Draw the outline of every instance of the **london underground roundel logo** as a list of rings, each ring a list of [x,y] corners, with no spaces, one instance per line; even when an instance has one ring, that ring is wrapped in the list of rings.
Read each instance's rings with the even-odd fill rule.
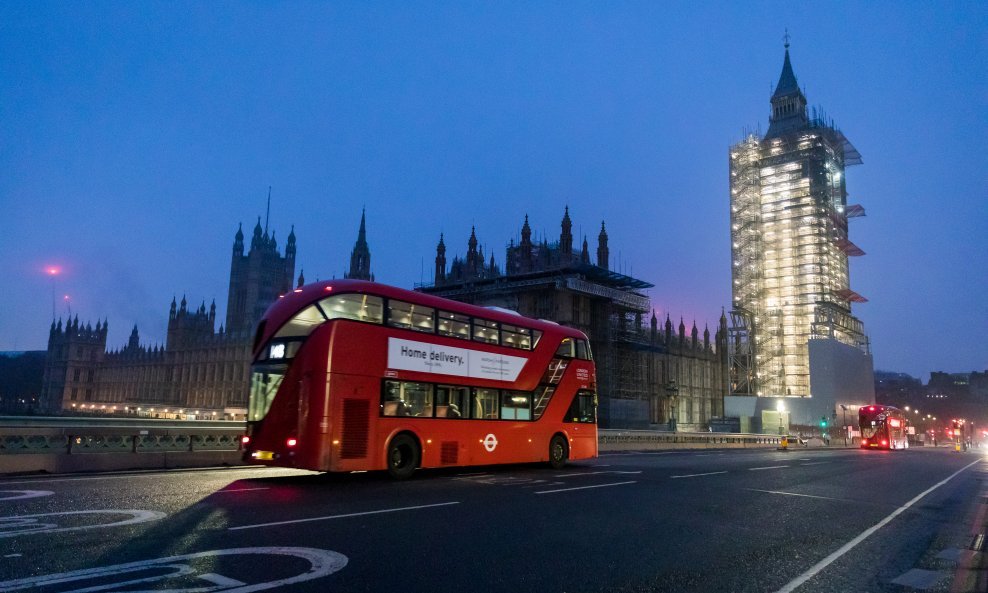
[[[496,449],[498,442],[495,435],[491,433],[484,438],[483,443],[484,447],[488,452],[492,452]]]

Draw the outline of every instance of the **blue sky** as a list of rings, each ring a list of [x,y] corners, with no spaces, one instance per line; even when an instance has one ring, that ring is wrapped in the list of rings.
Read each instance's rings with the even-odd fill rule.
[[[988,137],[988,3],[928,3],[561,3],[230,3],[0,3],[0,278],[0,350],[45,349],[52,312],[52,280],[42,272],[48,264],[64,267],[54,284],[58,315],[66,315],[65,293],[82,321],[109,318],[111,348],[123,345],[135,322],[147,342],[163,342],[169,302],[185,294],[195,304],[215,298],[223,317],[233,236],[240,221],[249,229],[264,210],[268,186],[272,186],[271,224],[282,245],[293,223],[298,237],[298,261],[308,280],[343,275],[364,206],[376,279],[404,287],[430,280],[439,232],[445,232],[449,255],[464,254],[471,226],[498,263],[528,213],[535,234],[555,240],[567,204],[577,232],[589,235],[592,251],[601,220],[607,223],[614,266],[657,285],[648,292],[658,313],[713,324],[731,300],[727,150],[748,129],[767,129],[770,95],[782,67],[784,29],[792,34],[792,64],[811,105],[823,107],[861,152],[865,164],[848,170],[849,201],[863,204],[869,215],[853,222],[851,239],[868,253],[852,261],[852,288],[871,300],[855,308],[872,340],[876,368],[908,372],[988,370],[988,158],[983,139]]]

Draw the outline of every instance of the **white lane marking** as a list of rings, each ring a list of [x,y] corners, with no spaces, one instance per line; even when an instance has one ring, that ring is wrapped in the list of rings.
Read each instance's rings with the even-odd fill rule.
[[[534,494],[541,494],[554,493],[578,490],[598,488],[632,484],[637,483],[637,481],[625,481],[627,482],[622,482],[602,484],[568,488],[535,492]]]
[[[812,461],[812,458],[800,458],[797,460],[802,461]]]
[[[917,502],[933,491],[942,486],[967,469],[982,461],[978,459],[958,470],[943,480],[935,484],[900,507],[874,526],[870,527],[816,564],[795,579],[779,589],[777,593],[790,593],[799,587],[857,545],[890,522],[896,517],[907,510]]]
[[[800,464],[802,466],[811,466],[831,463],[827,461],[823,461],[821,462],[816,462]]]
[[[561,478],[606,474],[641,474],[643,470],[633,471],[606,470],[604,471],[586,472],[557,475],[552,477],[557,478]]]
[[[843,501],[847,502],[846,499],[806,494],[779,491],[756,489],[748,488],[749,491],[768,493],[782,495],[783,495],[812,498],[837,501]]]
[[[348,562],[347,557],[334,551],[299,547],[258,547],[217,550],[128,563],[0,582],[0,590],[5,592],[70,583],[84,585],[76,591],[103,591],[109,589],[120,589],[137,584],[165,581],[175,577],[202,576],[224,577],[210,573],[203,575],[193,575],[196,571],[188,564],[183,562],[218,556],[255,555],[271,555],[301,558],[309,562],[310,568],[305,572],[277,580],[227,588],[222,585],[215,587],[172,588],[164,587],[172,593],[216,592],[233,593],[249,593],[315,579],[330,575],[344,568]],[[85,586],[86,581],[99,580],[103,581],[113,577],[125,580],[89,587]],[[170,573],[147,576],[149,569],[172,569]],[[231,585],[236,581],[229,579]]]
[[[214,573],[206,573],[204,574],[198,575],[198,578],[222,587],[240,587],[245,585],[247,583]]]
[[[774,469],[791,467],[788,465],[779,465],[777,466],[758,467],[754,468],[748,468],[749,471],[754,471],[763,470]]]
[[[13,558],[22,557],[22,554],[18,553],[12,553],[14,554],[9,554],[2,556],[5,558]]]
[[[671,479],[675,479],[697,477],[713,475],[724,474],[728,473],[726,470],[724,471],[720,471],[703,473],[682,475],[676,475],[670,476]]]
[[[162,512],[142,510],[123,510],[111,509],[109,510],[94,510],[0,517],[0,538],[13,537],[24,534],[53,533],[130,525],[164,518],[166,514]],[[130,515],[130,518],[109,523],[68,527],[60,527],[55,523],[41,523],[38,519],[52,520],[50,518],[83,515]]]
[[[19,493],[12,496],[6,496],[0,497],[0,502],[50,496],[54,494],[54,491],[42,490],[0,490],[0,494],[5,493]]]
[[[461,504],[457,501],[453,502],[449,502],[396,508],[343,514],[283,521],[231,527],[227,530],[239,530],[263,527],[301,523],[352,517],[396,512]]]
[[[612,452],[600,453],[598,457],[617,456],[625,456],[648,455],[664,455],[680,453],[683,451],[676,450],[676,451],[648,452]]]
[[[253,488],[228,489],[219,490],[215,493],[238,492],[252,491],[261,490],[265,490],[270,489],[267,487],[257,487]]]

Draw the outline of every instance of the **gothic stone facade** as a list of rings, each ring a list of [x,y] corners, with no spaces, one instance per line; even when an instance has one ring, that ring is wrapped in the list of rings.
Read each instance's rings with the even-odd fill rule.
[[[573,249],[572,223],[567,208],[563,216],[559,241],[534,240],[526,215],[518,244],[512,239],[507,248],[503,271],[492,254],[487,258],[472,228],[465,257],[455,257],[447,269],[446,246],[442,234],[436,251],[434,284],[418,290],[473,304],[508,308],[530,317],[545,319],[582,330],[590,339],[598,371],[601,426],[634,428],[667,427],[682,430],[705,429],[711,418],[723,416],[723,397],[728,390],[727,327],[723,314],[713,340],[706,329],[701,340],[695,322],[689,336],[681,320],[678,333],[673,333],[671,319],[666,318],[665,331],[660,331],[653,312],[650,326],[643,321],[651,309],[648,297],[640,292],[652,284],[609,270],[608,234],[602,222],[593,264],[586,236],[579,251]]]
[[[274,235],[262,230],[259,219],[246,255],[242,229],[237,230],[233,248],[226,324],[216,329],[216,302],[191,310],[184,296],[179,306],[173,298],[170,309],[166,344],[162,347],[141,345],[136,325],[126,346],[109,352],[106,348],[108,322],[82,326],[77,318],[51,324],[40,409],[51,413],[63,410],[81,410],[103,412],[140,411],[141,415],[165,417],[180,414],[205,418],[241,419],[245,413],[253,328],[270,303],[291,288],[295,265],[296,239],[293,229],[288,238],[284,256],[280,255]]]

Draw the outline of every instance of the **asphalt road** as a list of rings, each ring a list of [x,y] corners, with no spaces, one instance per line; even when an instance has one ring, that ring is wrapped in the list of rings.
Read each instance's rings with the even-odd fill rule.
[[[984,532],[988,471],[982,452],[959,453],[945,448],[894,452],[843,450],[743,451],[682,451],[610,454],[557,471],[539,465],[420,472],[411,481],[396,483],[379,474],[324,475],[298,471],[250,468],[0,479],[0,591],[253,591],[274,588],[296,591],[534,591],[557,592],[610,591],[849,591],[974,590],[983,587],[983,572],[965,572]]]

